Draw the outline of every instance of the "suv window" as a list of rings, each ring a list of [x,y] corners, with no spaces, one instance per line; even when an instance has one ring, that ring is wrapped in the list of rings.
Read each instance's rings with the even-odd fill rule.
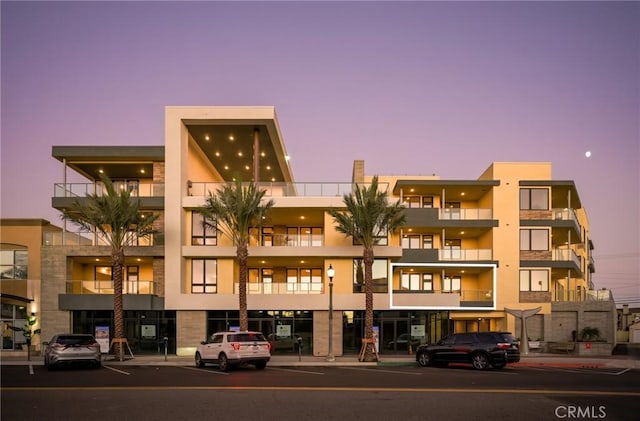
[[[455,336],[455,344],[471,344],[475,342],[473,339],[473,335],[471,334],[460,334]]]
[[[222,343],[223,341],[223,335],[214,335],[211,341],[211,343]]]
[[[239,334],[234,334],[229,336],[228,341],[231,342],[246,342],[265,341],[263,334],[259,333],[241,333]]]

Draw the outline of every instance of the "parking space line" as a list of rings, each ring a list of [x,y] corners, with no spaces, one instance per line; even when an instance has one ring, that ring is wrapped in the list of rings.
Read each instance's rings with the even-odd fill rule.
[[[120,370],[106,365],[103,365],[104,368],[117,372],[121,374],[128,375],[132,374],[131,373]]]
[[[395,374],[414,375],[421,376],[422,374],[423,373],[415,372],[396,371],[374,368],[368,368],[348,367],[338,367],[342,369],[355,370],[374,372],[383,372]]]
[[[34,375],[34,371],[33,364],[29,364],[29,373],[30,375]]]
[[[179,366],[179,367],[184,369],[196,371],[201,372],[216,374],[221,375],[229,375],[229,373],[220,371],[217,371],[205,370],[201,368],[197,368],[184,366]]]
[[[309,374],[322,375],[326,374],[322,372],[318,372],[303,370],[295,369],[291,369],[276,367],[269,367],[269,371],[274,371],[272,370],[279,371],[284,371],[300,373]]]
[[[617,376],[625,373],[631,370],[631,368],[627,368],[615,373],[607,373],[605,374],[613,375]]]

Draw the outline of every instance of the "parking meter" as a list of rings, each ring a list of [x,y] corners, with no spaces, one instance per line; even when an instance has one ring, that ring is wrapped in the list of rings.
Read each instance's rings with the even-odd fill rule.
[[[164,345],[164,349],[165,361],[167,361],[168,343],[168,337],[165,336],[163,339]]]
[[[299,361],[301,360],[301,356],[303,347],[303,342],[302,337],[298,336],[297,339],[298,351],[299,357]]]

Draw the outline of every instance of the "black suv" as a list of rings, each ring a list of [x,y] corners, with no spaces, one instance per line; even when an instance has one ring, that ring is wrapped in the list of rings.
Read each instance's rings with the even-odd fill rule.
[[[416,349],[416,360],[420,366],[445,366],[449,363],[471,363],[475,369],[482,370],[491,367],[502,368],[508,363],[518,362],[521,358],[518,344],[509,332],[475,332],[452,334],[442,339],[434,345],[422,345]]]

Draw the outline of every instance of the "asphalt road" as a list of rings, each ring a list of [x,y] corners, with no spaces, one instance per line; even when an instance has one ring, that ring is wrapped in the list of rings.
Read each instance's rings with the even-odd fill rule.
[[[228,420],[454,420],[553,420],[600,419],[625,421],[637,419],[640,399],[640,371],[627,369],[565,369],[549,367],[508,367],[502,370],[476,371],[468,367],[435,368],[397,367],[270,367],[262,371],[247,367],[223,373],[210,366],[200,369],[194,367],[166,366],[117,367],[106,365],[99,370],[73,368],[49,372],[42,366],[2,366],[1,421],[21,420],[198,420],[205,419]]]

